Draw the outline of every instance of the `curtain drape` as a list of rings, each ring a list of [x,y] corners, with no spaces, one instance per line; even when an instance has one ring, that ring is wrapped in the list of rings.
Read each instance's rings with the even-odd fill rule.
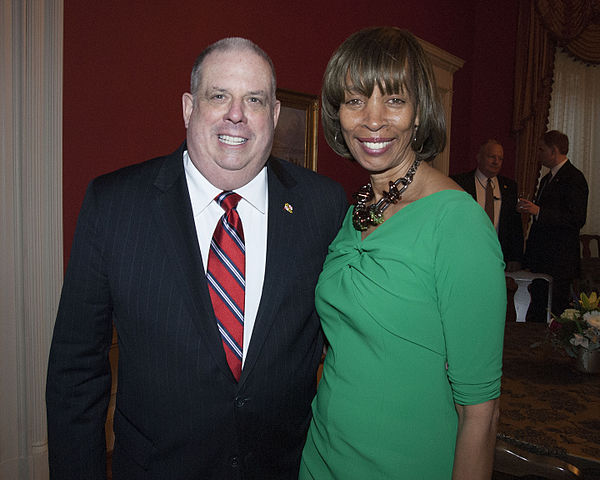
[[[516,138],[517,149],[516,156],[516,178],[520,191],[530,194],[534,192],[539,173],[539,164],[537,160],[537,143],[546,129],[552,85],[552,81],[556,43],[544,26],[536,10],[534,1],[522,0],[520,4],[517,39],[515,91],[515,101],[513,115],[513,132]]]
[[[521,0],[519,4],[519,14],[517,36],[513,122],[513,131],[516,141],[516,179],[519,186],[519,190],[530,194],[534,192],[539,176],[540,166],[537,156],[537,144],[542,135],[546,131],[553,83],[554,59],[557,46],[562,46],[574,57],[583,62],[600,64],[600,0]],[[524,217],[524,226],[529,219]]]
[[[536,9],[545,27],[564,49],[573,57],[585,63],[600,64],[600,1],[596,0],[536,0]]]
[[[555,58],[554,79],[548,125],[550,129],[556,129],[562,131],[569,137],[570,145],[568,156],[572,163],[582,171],[587,180],[590,189],[587,220],[582,233],[600,234],[600,172],[599,164],[600,160],[600,66],[592,67],[583,64],[572,59],[567,52],[558,50]]]

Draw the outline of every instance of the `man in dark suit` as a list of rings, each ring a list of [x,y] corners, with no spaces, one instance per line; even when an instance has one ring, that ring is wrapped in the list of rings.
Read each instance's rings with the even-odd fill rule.
[[[523,231],[520,214],[516,211],[517,197],[517,186],[514,181],[499,174],[504,159],[503,148],[496,140],[490,139],[481,145],[477,155],[477,169],[468,172],[455,175],[451,177],[485,209],[497,231],[505,262],[507,271],[520,270],[523,256]]]
[[[542,165],[550,169],[549,173],[543,177],[533,202],[521,199],[519,203],[519,210],[531,214],[533,219],[526,245],[525,266],[534,272],[550,274],[553,278],[552,313],[559,315],[570,305],[570,289],[572,281],[579,272],[580,255],[579,232],[585,223],[587,214],[588,185],[584,176],[568,159],[569,139],[564,133],[553,130],[545,133],[539,143],[538,150]],[[546,281],[533,282],[531,289],[532,303],[528,315],[532,320],[545,321],[546,316],[547,294]]]
[[[215,42],[200,55],[192,72],[191,93],[184,94],[182,101],[187,140],[176,152],[99,177],[90,184],[81,210],[57,316],[49,362],[46,396],[51,479],[106,479],[104,426],[111,383],[108,357],[113,321],[117,331],[119,346],[118,385],[114,420],[115,442],[112,465],[114,480],[271,479],[297,479],[301,452],[311,417],[310,404],[316,389],[316,374],[324,343],[314,305],[314,290],[328,247],[337,232],[347,207],[345,194],[338,184],[313,172],[269,156],[281,104],[275,98],[275,73],[269,57],[251,41],[235,38]],[[217,238],[217,229],[235,241],[243,263],[237,285],[226,284],[216,298],[218,279],[214,253],[227,251]],[[226,336],[231,325],[222,320],[219,299],[227,297],[237,306],[243,339]]]

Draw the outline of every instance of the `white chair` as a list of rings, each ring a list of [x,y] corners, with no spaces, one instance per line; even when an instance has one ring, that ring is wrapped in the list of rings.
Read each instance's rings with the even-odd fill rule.
[[[552,302],[552,276],[546,274],[530,272],[522,270],[511,272],[505,272],[505,276],[513,279],[517,284],[517,289],[514,295],[514,303],[516,314],[516,322],[525,322],[528,309],[531,301],[531,297],[528,288],[534,279],[542,279],[548,282],[547,323],[550,323],[551,317],[550,313]]]

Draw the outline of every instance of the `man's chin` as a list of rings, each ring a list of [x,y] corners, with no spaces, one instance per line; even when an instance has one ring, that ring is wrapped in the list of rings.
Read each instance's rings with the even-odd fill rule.
[[[205,176],[210,183],[223,190],[232,190],[240,188],[248,183],[255,178],[264,167],[264,163],[259,165],[255,164],[247,164],[245,165],[224,163],[220,165],[214,166],[217,168],[211,168],[209,172],[206,172]]]

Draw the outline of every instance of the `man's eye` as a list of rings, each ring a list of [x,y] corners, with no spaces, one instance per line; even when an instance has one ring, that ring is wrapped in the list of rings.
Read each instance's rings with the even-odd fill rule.
[[[247,99],[248,104],[254,107],[262,107],[266,105],[267,105],[267,98],[260,96],[252,96]]]

